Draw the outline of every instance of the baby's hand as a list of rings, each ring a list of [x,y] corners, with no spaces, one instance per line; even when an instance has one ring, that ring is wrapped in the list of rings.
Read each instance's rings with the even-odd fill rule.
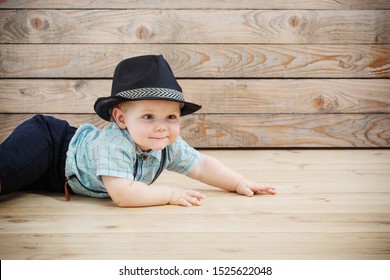
[[[252,196],[255,194],[268,194],[275,195],[276,193],[275,188],[271,186],[268,184],[263,183],[259,183],[245,179],[243,179],[237,184],[236,189],[236,193],[248,196]]]
[[[201,199],[202,201],[205,197],[204,195],[196,191],[192,190],[187,190],[176,188],[174,188],[172,192],[169,204],[179,205],[189,207],[193,205],[197,206],[201,205]]]

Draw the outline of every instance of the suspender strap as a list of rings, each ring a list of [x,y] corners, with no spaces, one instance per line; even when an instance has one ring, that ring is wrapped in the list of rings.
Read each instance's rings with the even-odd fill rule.
[[[68,182],[70,178],[68,178],[70,177],[66,178],[64,185],[64,191],[65,197],[67,201],[70,201],[70,193],[68,187]]]
[[[159,168],[154,178],[150,184],[152,184],[159,176],[163,170],[165,161],[166,159],[166,149],[165,147],[162,151],[161,157],[160,164]]]

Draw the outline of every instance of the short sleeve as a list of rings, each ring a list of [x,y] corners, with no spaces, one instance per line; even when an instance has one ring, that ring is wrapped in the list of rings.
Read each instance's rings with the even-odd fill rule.
[[[134,149],[131,145],[127,145],[128,141],[124,138],[118,138],[114,139],[109,139],[101,141],[98,146],[95,152],[96,164],[96,176],[110,176],[123,178],[127,179],[134,180],[135,153]]]
[[[198,163],[200,159],[200,153],[196,150],[190,146],[179,136],[176,141],[168,147],[167,152],[167,156],[168,162],[166,166],[168,170],[177,172],[186,175],[191,172]]]

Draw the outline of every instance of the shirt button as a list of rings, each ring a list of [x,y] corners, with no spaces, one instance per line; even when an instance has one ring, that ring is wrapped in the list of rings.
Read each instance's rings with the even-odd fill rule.
[[[143,155],[142,159],[143,157],[143,160],[145,160],[149,157],[147,155]]]

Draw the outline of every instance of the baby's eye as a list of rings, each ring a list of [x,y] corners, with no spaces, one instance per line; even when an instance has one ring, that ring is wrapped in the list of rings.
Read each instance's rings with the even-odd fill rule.
[[[145,115],[142,117],[142,118],[146,120],[150,120],[153,119],[153,115],[149,114]]]
[[[168,118],[170,120],[174,120],[178,118],[177,115],[169,115]]]

